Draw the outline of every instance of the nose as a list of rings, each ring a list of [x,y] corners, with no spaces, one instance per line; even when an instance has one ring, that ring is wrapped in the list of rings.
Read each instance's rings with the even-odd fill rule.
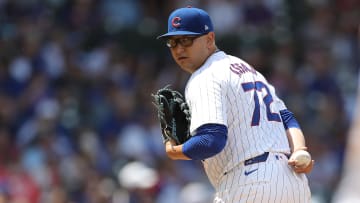
[[[173,48],[173,51],[176,53],[182,53],[185,49],[184,45],[183,47],[179,42],[176,47]]]

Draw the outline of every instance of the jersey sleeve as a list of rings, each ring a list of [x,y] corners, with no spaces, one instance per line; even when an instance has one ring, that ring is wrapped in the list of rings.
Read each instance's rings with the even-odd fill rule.
[[[226,82],[214,72],[211,73],[203,73],[196,76],[195,75],[195,79],[191,80],[187,87],[185,92],[191,113],[191,119],[190,132],[194,134],[196,129],[201,126],[205,124],[221,124],[226,125],[227,121],[226,112],[227,108],[226,103]]]

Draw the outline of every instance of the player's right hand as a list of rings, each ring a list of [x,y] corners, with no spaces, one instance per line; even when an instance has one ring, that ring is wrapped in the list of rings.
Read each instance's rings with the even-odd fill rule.
[[[297,173],[310,173],[312,171],[314,164],[315,161],[313,160],[306,166],[299,166],[296,164],[296,160],[290,159],[289,158],[288,165],[292,167],[293,170]]]

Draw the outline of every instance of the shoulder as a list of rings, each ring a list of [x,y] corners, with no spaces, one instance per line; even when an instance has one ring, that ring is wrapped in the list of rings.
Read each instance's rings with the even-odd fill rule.
[[[233,73],[238,74],[251,73],[256,75],[259,74],[254,67],[241,58],[231,55],[225,54],[224,52],[220,52],[220,54],[213,58],[211,62],[211,70],[213,70],[218,75],[224,75],[224,73],[233,74]]]
[[[199,88],[203,87],[212,86],[216,84],[222,83],[228,80],[229,76],[230,64],[228,61],[220,60],[213,60],[211,63],[207,64],[207,66],[200,69],[192,74],[188,82],[188,86]]]

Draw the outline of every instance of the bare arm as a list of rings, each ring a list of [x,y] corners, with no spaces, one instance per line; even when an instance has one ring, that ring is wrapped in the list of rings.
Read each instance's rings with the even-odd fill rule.
[[[183,145],[176,145],[174,141],[172,140],[165,142],[165,149],[168,156],[170,158],[174,160],[190,160],[190,158],[185,155],[182,150]]]
[[[307,150],[306,144],[305,143],[305,139],[303,134],[301,130],[302,129],[296,128],[288,128],[286,131],[286,132],[288,139],[291,150],[291,153],[298,150]]]
[[[307,151],[307,149],[304,136],[300,128],[288,128],[286,131],[286,132],[291,150],[291,153],[293,153],[299,150],[303,150]],[[288,164],[293,168],[295,172],[300,173],[307,173],[311,172],[312,169],[314,164],[314,160],[312,160],[308,166],[301,167],[297,166],[295,161],[292,156],[290,156]]]
[[[178,145],[173,141],[169,141],[165,143],[165,149],[167,154],[169,158],[176,160],[203,160],[208,158],[214,156],[222,151],[226,144],[227,138],[227,127],[222,124],[205,124],[196,129],[196,134],[192,136],[189,140],[187,140],[184,144]]]

